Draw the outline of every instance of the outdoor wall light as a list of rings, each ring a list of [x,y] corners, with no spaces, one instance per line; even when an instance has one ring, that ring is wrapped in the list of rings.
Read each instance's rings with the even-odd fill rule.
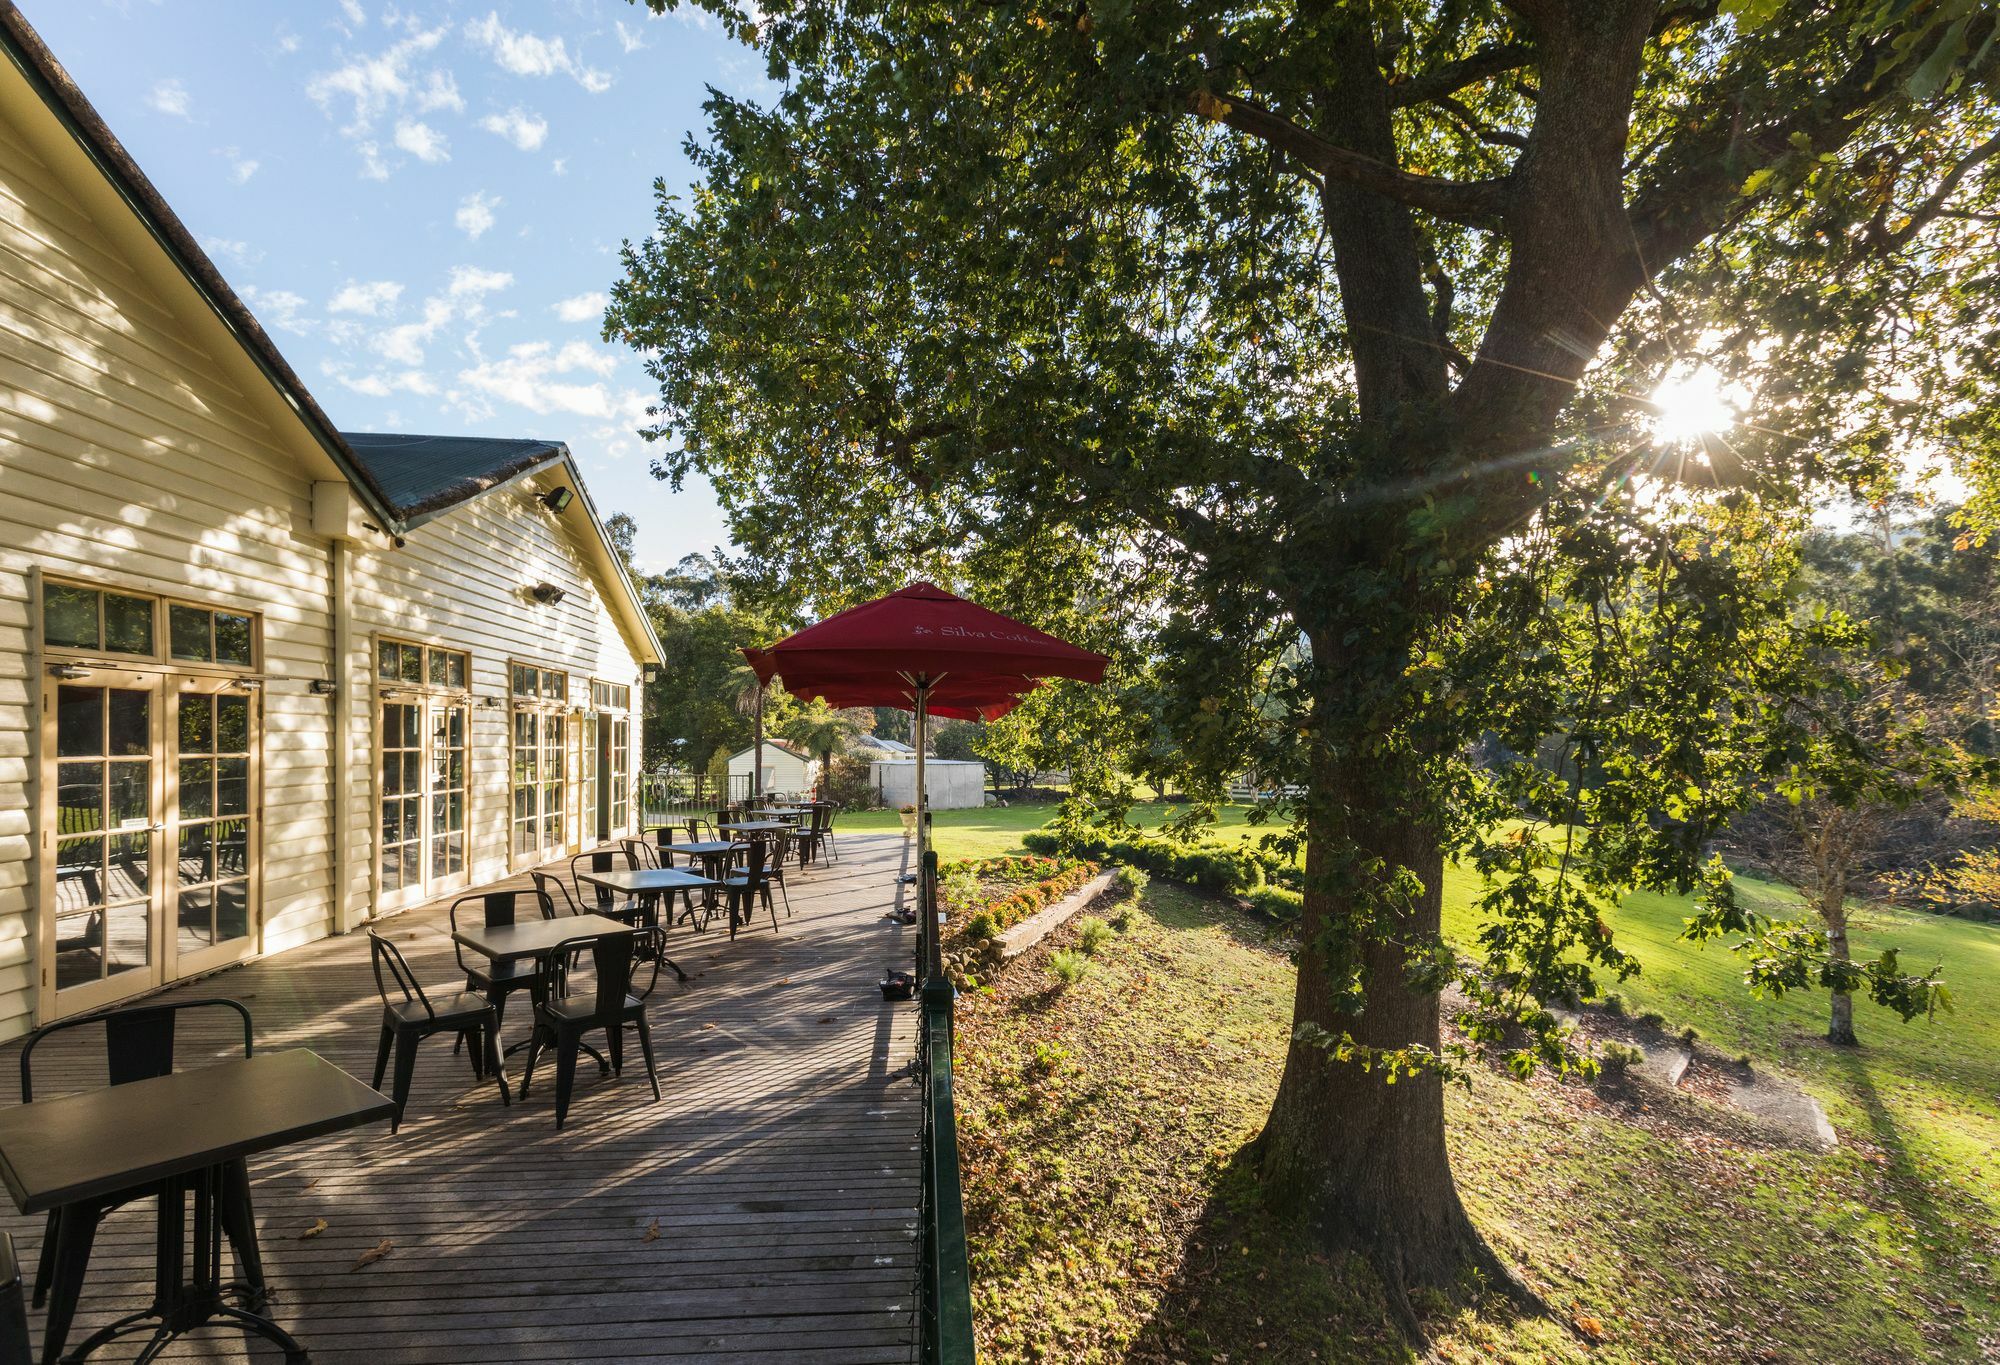
[[[81,665],[72,663],[48,664],[48,671],[55,677],[62,680],[76,680],[87,676],[91,670]]]
[[[309,684],[309,692],[316,696],[333,696],[337,691],[337,685],[332,679],[316,679]]]
[[[565,590],[552,583],[540,582],[528,588],[529,596],[537,603],[543,605],[558,605],[567,595]]]
[[[542,496],[541,500],[553,513],[561,514],[574,499],[574,491],[569,486],[558,486]]]

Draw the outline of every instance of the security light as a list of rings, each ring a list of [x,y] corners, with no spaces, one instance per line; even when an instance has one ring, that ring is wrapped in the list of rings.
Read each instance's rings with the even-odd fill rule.
[[[560,486],[543,495],[541,500],[551,511],[558,514],[562,513],[573,500],[575,495],[569,486]]]
[[[529,587],[529,595],[538,605],[558,605],[567,595],[566,591],[553,583],[541,582]]]

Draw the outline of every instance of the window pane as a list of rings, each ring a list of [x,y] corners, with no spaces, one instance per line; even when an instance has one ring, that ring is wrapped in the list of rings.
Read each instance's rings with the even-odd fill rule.
[[[98,593],[93,590],[59,584],[44,584],[44,638],[47,645],[91,649],[99,648],[98,621]]]
[[[464,688],[467,684],[467,660],[465,655],[456,653],[447,654],[447,685],[454,688]]]
[[[181,892],[178,900],[179,944],[181,951],[193,951],[209,945],[213,940],[212,907],[212,891],[205,889]]]
[[[114,901],[141,899],[148,895],[150,888],[150,855],[151,835],[143,833],[113,835],[109,840],[109,854],[107,898]]]
[[[143,903],[119,906],[106,911],[105,975],[109,976],[144,967],[148,961],[150,932],[148,906]]]
[[[248,666],[253,662],[251,619],[247,616],[218,612],[215,617],[215,641],[216,657],[219,662]]]
[[[213,661],[211,634],[211,613],[202,609],[175,604],[169,607],[171,655],[176,659],[204,662]]]
[[[146,655],[153,654],[153,600],[114,594],[106,594],[104,601],[105,648],[110,651]]]
[[[435,686],[444,686],[447,681],[448,655],[442,651],[432,650],[428,656],[427,676],[429,683]]]
[[[109,765],[108,798],[108,821],[114,827],[150,823],[151,799],[151,762],[144,760],[115,762]]]
[[[220,759],[218,775],[217,813],[221,815],[242,815],[248,813],[248,758]]]
[[[105,688],[58,686],[57,705],[57,756],[94,756],[104,752],[103,708]]]
[[[383,641],[378,644],[378,679],[395,681],[399,676],[398,646],[392,642]]]
[[[399,707],[400,747],[415,748],[420,744],[420,712],[418,706],[412,704]]]
[[[247,873],[247,850],[249,827],[247,819],[218,820],[213,826],[218,877],[241,876]]]
[[[401,795],[401,764],[399,751],[385,750],[382,756],[382,793],[385,797]]]
[[[207,818],[213,814],[213,792],[214,760],[209,759],[182,760],[179,766],[179,795],[178,802],[179,818],[183,820]]]
[[[67,911],[103,904],[104,900],[103,870],[105,842],[101,837],[59,840],[57,855],[57,910],[59,915]]]
[[[565,674],[553,671],[544,671],[542,675],[542,694],[545,699],[565,700],[567,696]]]
[[[400,890],[403,884],[402,869],[402,844],[391,845],[385,844],[381,857],[381,889],[385,892]]]
[[[63,762],[57,764],[57,833],[63,835],[92,832],[102,828],[104,795],[102,787],[105,765],[101,762]]]
[[[182,828],[179,833],[178,863],[177,872],[179,881],[186,886],[214,880],[214,857],[212,827],[206,823]]]
[[[144,755],[150,752],[150,696],[147,692],[125,689],[114,689],[109,692],[109,753],[113,755]]]
[[[420,792],[422,780],[420,758],[420,751],[410,750],[402,753],[402,788],[405,793]]]
[[[217,888],[215,907],[217,941],[225,941],[246,936],[248,932],[247,881],[233,881]]]
[[[183,753],[207,753],[213,751],[215,735],[214,718],[214,697],[198,693],[181,693],[179,700],[179,747]]]
[[[226,753],[247,753],[250,747],[248,729],[250,698],[240,695],[226,694],[216,698],[216,751]]]

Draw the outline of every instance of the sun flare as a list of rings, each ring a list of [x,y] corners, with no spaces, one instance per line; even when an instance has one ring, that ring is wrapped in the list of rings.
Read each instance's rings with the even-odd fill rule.
[[[1654,410],[1650,425],[1654,441],[1661,446],[1683,448],[1701,444],[1706,438],[1726,432],[1739,421],[1739,409],[1721,376],[1707,366],[1669,377],[1658,386],[1649,400]]]

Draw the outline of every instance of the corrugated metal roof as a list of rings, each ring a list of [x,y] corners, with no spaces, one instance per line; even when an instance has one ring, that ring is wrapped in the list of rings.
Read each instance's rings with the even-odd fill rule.
[[[566,444],[552,440],[345,432],[340,434],[407,525],[414,526],[447,509],[568,454]]]

